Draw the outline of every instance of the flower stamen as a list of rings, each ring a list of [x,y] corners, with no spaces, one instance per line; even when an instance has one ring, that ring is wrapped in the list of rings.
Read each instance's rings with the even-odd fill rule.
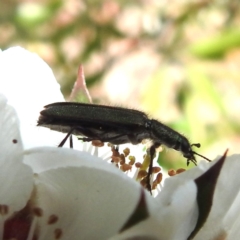
[[[50,215],[48,220],[48,224],[51,224],[49,225],[54,224],[58,221],[58,218],[59,220],[58,216],[57,216],[53,214],[54,215]]]
[[[9,213],[9,209],[8,205],[2,204],[0,204],[0,214],[3,216],[7,215]]]
[[[59,229],[55,229],[54,232],[55,239],[60,239],[61,238],[63,233],[61,229],[57,228]]]

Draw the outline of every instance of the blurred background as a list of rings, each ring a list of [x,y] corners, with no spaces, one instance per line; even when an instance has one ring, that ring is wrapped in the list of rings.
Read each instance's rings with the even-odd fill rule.
[[[195,150],[210,159],[222,154],[228,147],[230,154],[239,152],[240,134],[240,2],[236,0],[170,0],[144,0],[132,1],[110,0],[70,0],[66,1],[54,0],[30,1],[2,0],[0,10],[0,48],[4,50],[11,46],[19,45],[39,54],[51,67],[67,101],[77,76],[78,66],[83,64],[87,85],[94,103],[128,107],[141,110],[187,136],[192,143],[201,143],[201,148]],[[176,151],[164,150],[159,159],[162,165],[168,167],[186,167],[186,160]]]

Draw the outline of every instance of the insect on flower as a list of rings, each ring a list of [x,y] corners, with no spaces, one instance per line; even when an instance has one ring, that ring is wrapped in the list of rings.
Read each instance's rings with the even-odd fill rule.
[[[168,147],[176,150],[182,153],[187,160],[187,166],[192,161],[196,166],[197,162],[194,155],[197,155],[209,161],[209,159],[199,154],[192,150],[192,147],[200,147],[199,143],[190,144],[187,138],[169,127],[154,119],[149,119],[145,113],[137,110],[108,106],[82,103],[68,102],[57,102],[45,106],[45,109],[40,112],[40,116],[38,120],[38,126],[46,127],[59,132],[67,133],[67,135],[59,145],[59,147],[63,146],[69,136],[73,134],[79,136],[79,135],[84,136],[80,140],[87,141],[99,140],[102,142],[109,142],[115,145],[124,144],[124,143],[139,144],[145,139],[150,139],[152,143],[149,150],[151,159],[148,172],[147,181],[147,189],[151,192],[150,178],[152,171],[152,163],[156,150],[160,145],[164,145]]]

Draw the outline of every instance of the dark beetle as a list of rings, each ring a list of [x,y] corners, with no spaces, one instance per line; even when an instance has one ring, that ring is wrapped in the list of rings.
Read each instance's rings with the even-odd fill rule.
[[[149,119],[147,115],[140,111],[118,107],[82,103],[66,102],[60,102],[46,105],[44,110],[40,112],[40,116],[38,120],[38,126],[43,126],[64,133],[68,133],[59,146],[62,146],[71,134],[84,136],[83,141],[99,140],[103,142],[109,142],[115,145],[127,143],[137,144],[142,142],[145,139],[149,139],[153,142],[150,148],[151,162],[156,150],[162,144],[170,148],[180,151],[187,160],[187,166],[191,160],[196,165],[196,160],[194,155],[198,155],[207,160],[210,161],[210,160],[192,150],[192,146],[200,147],[200,143],[194,144],[190,144],[187,138],[169,127],[153,119]],[[150,177],[152,166],[149,166],[149,174],[148,178]]]

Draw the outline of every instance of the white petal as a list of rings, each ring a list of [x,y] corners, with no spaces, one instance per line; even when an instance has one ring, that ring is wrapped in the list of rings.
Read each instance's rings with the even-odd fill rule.
[[[143,222],[141,222],[127,231],[111,239],[130,239],[135,237],[137,239],[140,237],[145,237],[151,239],[178,240],[186,240],[189,234],[193,229],[196,223],[198,215],[196,199],[196,187],[193,181],[185,181],[178,185],[170,194],[169,189],[165,193],[164,188],[160,193],[161,197],[158,199],[159,203],[158,207],[154,211],[150,218]]]
[[[198,240],[203,239],[238,239],[240,232],[240,219],[239,215],[240,209],[240,180],[239,176],[240,162],[240,155],[235,155],[227,157],[226,161],[225,161],[216,185],[216,187],[214,195],[212,208],[205,224],[194,239]]]
[[[113,170],[117,174],[123,174],[121,171],[112,165],[105,162],[100,158],[92,155],[88,152],[75,150],[71,149],[51,147],[41,147],[37,148],[33,148],[25,151],[24,162],[33,168],[34,173],[38,173],[53,169],[56,169],[62,167],[75,166],[79,167],[80,166],[87,166],[93,168],[97,168],[107,170],[112,172]],[[124,177],[128,178],[127,176]]]
[[[42,239],[53,232],[53,229],[60,228],[63,232],[63,239],[79,239],[79,235],[83,239],[105,239],[117,233],[128,219],[134,210],[139,200],[141,189],[140,185],[128,177],[115,167],[87,153],[76,151],[69,149],[61,149],[51,148],[47,149],[41,148],[34,151],[28,151],[28,156],[35,160],[34,169],[39,172],[36,178],[37,194],[38,204],[44,211],[45,215],[40,219],[41,223],[41,234],[47,234]],[[46,225],[46,220],[50,214],[55,214],[59,217],[59,221],[53,226]],[[152,212],[154,208],[154,199],[145,191],[149,211]],[[42,171],[44,167],[36,163],[37,159],[44,162],[42,165],[46,164],[50,165],[49,170]]]
[[[61,95],[59,84],[57,83],[51,70],[45,62],[37,55],[19,47],[12,47],[2,52],[0,56],[0,90],[8,99],[8,103],[16,109],[20,122],[20,129],[25,149],[29,147],[43,145],[43,140],[47,144],[53,143],[45,134],[51,132],[46,129],[42,130],[42,128],[36,128],[37,120],[40,112],[43,108],[44,105],[54,102],[60,101],[64,101],[62,94]],[[43,135],[41,135],[41,131],[44,131]],[[54,132],[50,136],[54,136]],[[55,139],[55,144],[57,143]]]
[[[1,152],[0,165],[0,204],[9,206],[9,214],[21,209],[25,206],[30,197],[31,192],[33,187],[33,180],[32,171],[30,167],[22,163],[23,156],[23,152],[21,138],[19,133],[18,124],[18,120],[16,114],[14,110],[11,106],[6,105],[6,99],[0,94],[0,130],[1,134],[0,141]]]

